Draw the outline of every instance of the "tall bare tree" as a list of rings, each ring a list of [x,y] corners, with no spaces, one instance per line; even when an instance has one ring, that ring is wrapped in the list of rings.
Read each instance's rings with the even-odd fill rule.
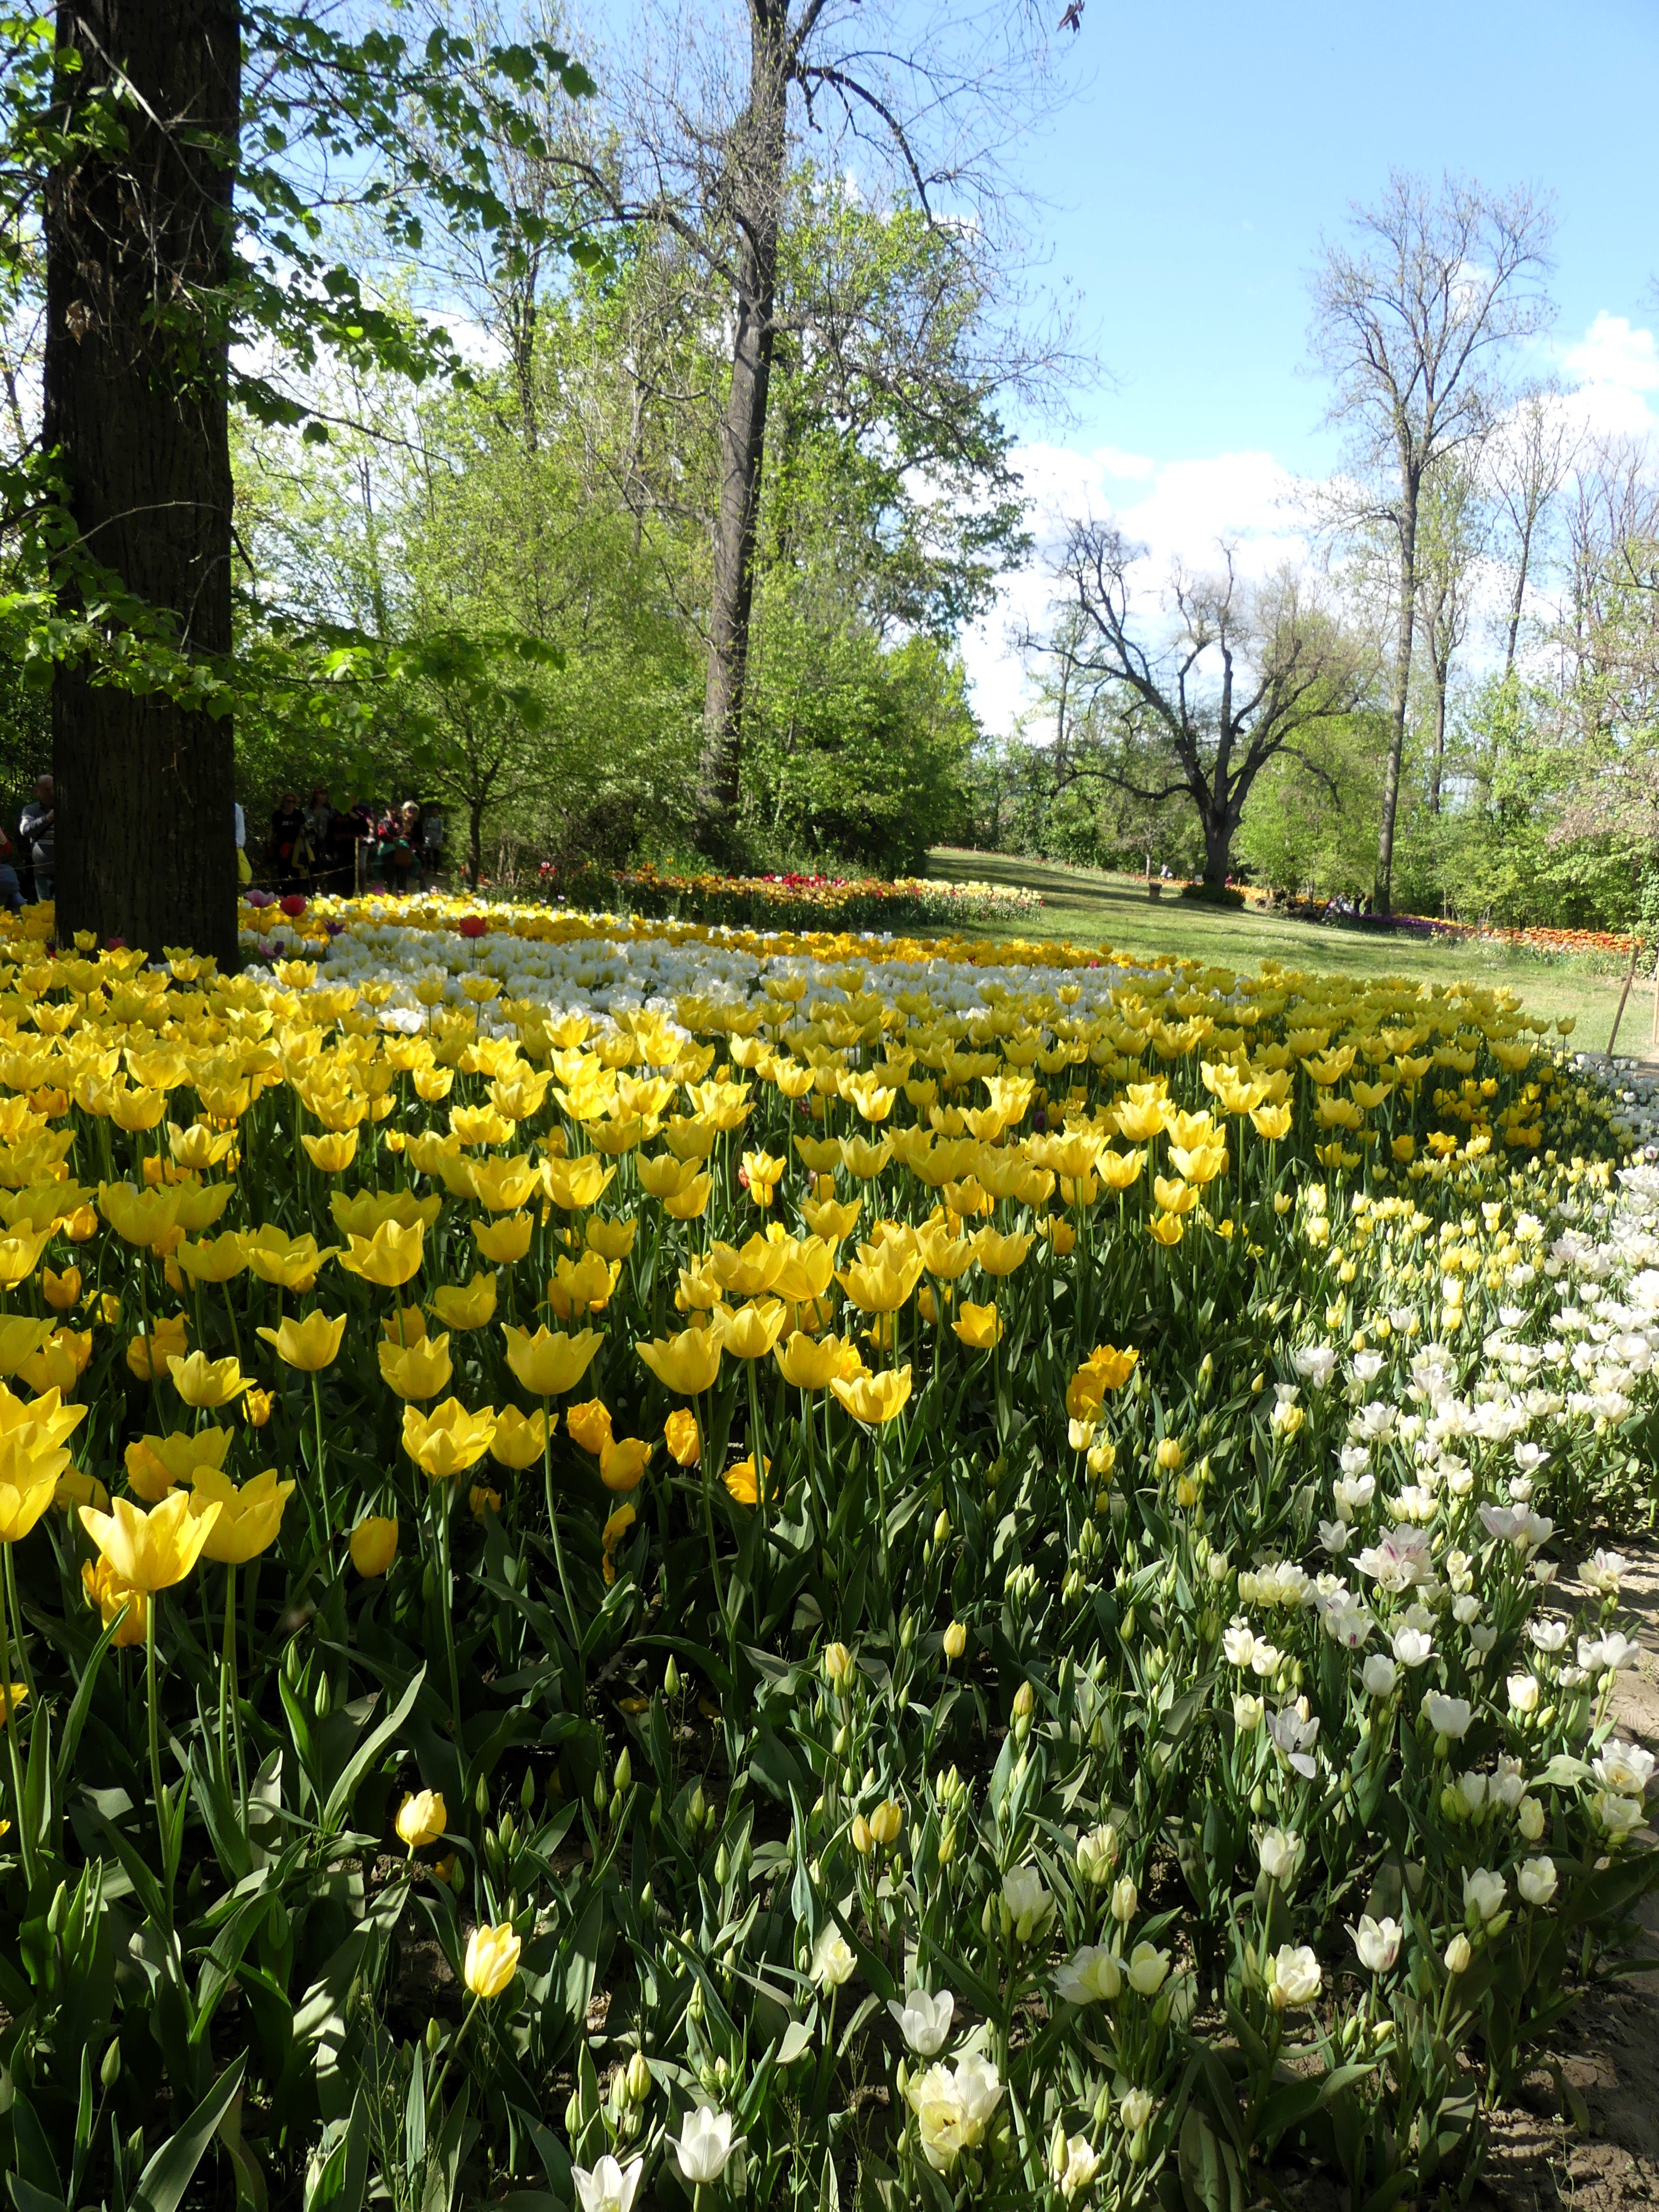
[[[1428,783],[1429,811],[1437,815],[1441,811],[1452,663],[1468,638],[1476,572],[1490,531],[1482,485],[1473,450],[1459,450],[1442,458],[1430,471],[1422,487],[1416,544],[1419,613],[1427,657],[1433,739]]]
[[[1389,745],[1378,838],[1375,896],[1380,911],[1389,910],[1395,826],[1418,610],[1418,535],[1424,482],[1432,465],[1482,434],[1493,411],[1495,370],[1504,349],[1543,326],[1550,309],[1540,288],[1553,224],[1549,206],[1523,188],[1499,195],[1448,175],[1437,190],[1427,181],[1396,171],[1376,208],[1352,210],[1352,241],[1326,241],[1313,283],[1316,354],[1337,386],[1332,418],[1349,426],[1365,475],[1389,481],[1382,507],[1398,551]]]
[[[662,0],[640,14],[634,63],[601,65],[615,92],[603,131],[566,149],[568,173],[599,215],[630,231],[660,226],[709,268],[725,299],[730,368],[720,404],[718,479],[713,512],[705,702],[697,800],[702,840],[711,851],[727,844],[738,811],[760,506],[775,359],[781,338],[817,349],[833,340],[854,376],[866,365],[890,394],[897,386],[883,354],[892,333],[854,324],[830,331],[834,303],[780,302],[781,250],[790,191],[804,151],[821,167],[851,168],[874,198],[911,197],[985,295],[1020,252],[1001,151],[1037,120],[1046,89],[1044,20],[1032,6],[1004,7],[998,0],[729,0],[724,10]],[[993,380],[1017,380],[1033,356],[1011,320],[987,343]]]
[[[1583,434],[1562,404],[1561,391],[1553,383],[1540,383],[1524,389],[1486,445],[1486,472],[1499,508],[1511,577],[1506,617],[1504,674],[1506,680],[1515,667],[1526,598],[1547,547],[1552,508],[1575,466]]]
[[[1176,571],[1156,614],[1146,619],[1136,608],[1130,572],[1143,553],[1109,523],[1073,522],[1057,568],[1057,619],[1048,652],[1071,699],[1073,724],[1084,714],[1103,744],[1085,765],[1079,757],[1071,775],[1097,775],[1147,805],[1184,794],[1198,813],[1205,841],[1205,882],[1218,889],[1229,873],[1232,842],[1255,779],[1271,759],[1287,751],[1322,774],[1315,745],[1321,726],[1354,711],[1364,696],[1364,656],[1311,593],[1306,580],[1287,574],[1255,586],[1239,578],[1231,550],[1223,546],[1219,571],[1200,578]]]

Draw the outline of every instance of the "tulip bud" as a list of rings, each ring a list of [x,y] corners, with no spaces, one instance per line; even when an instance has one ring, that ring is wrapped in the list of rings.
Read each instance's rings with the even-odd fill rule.
[[[613,1786],[618,1793],[625,1791],[631,1786],[631,1760],[629,1749],[625,1746],[616,1764],[613,1778]]]
[[[490,1799],[487,1778],[481,1775],[476,1788],[474,1799],[475,1809],[480,1819],[486,1817],[489,1809]]]
[[[728,1878],[730,1869],[728,1855],[726,1846],[722,1844],[718,1850],[714,1864],[714,1877],[717,1884],[723,1888]]]
[[[533,1772],[527,1767],[520,1791],[520,1800],[522,1810],[527,1815],[532,1812],[536,1796]]]
[[[112,2038],[106,2050],[100,2069],[100,2083],[106,2093],[114,2088],[119,2079],[122,2068],[122,2057],[118,2039]]]
[[[425,2032],[425,2045],[429,2056],[435,2057],[443,2042],[443,2030],[441,2023],[435,2016],[428,2019]]]
[[[694,1828],[700,1827],[704,1821],[708,1808],[702,1786],[699,1783],[695,1788],[688,1807],[688,1820]]]
[[[1460,1932],[1450,1940],[1444,1954],[1444,1962],[1449,1974],[1456,1977],[1468,1970],[1472,1958],[1472,1948],[1467,1936]]]
[[[642,2053],[636,2050],[629,2060],[626,2075],[626,2085],[629,2096],[635,2105],[643,2104],[650,2094],[652,2079],[648,2065]]]
[[[946,1821],[942,1831],[938,1850],[938,1863],[942,1867],[947,1867],[953,1863],[957,1847],[957,1830],[954,1821]]]
[[[678,1697],[681,1688],[681,1679],[675,1658],[671,1655],[665,1669],[663,1686],[665,1696],[672,1700]]]
[[[874,1840],[868,1823],[863,1815],[854,1816],[851,1827],[851,1839],[855,1851],[861,1856],[867,1856],[872,1849]]]
[[[954,1662],[963,1656],[967,1642],[967,1632],[965,1624],[959,1620],[952,1620],[943,1633],[943,1650],[947,1662]]]
[[[951,1534],[951,1523],[948,1512],[941,1509],[937,1516],[933,1530],[933,1540],[936,1545],[942,1546],[948,1539]]]

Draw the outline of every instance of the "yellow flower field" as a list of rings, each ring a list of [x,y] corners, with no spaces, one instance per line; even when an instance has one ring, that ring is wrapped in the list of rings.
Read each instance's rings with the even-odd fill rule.
[[[1613,1097],[1509,996],[1024,945],[720,931],[441,902],[243,911],[246,970],[23,938],[0,947],[0,1533],[7,1832],[0,1842],[0,2055],[44,2142],[97,2144],[123,2198],[200,2123],[224,2203],[422,2200],[820,2205],[851,2178],[884,2203],[1243,2206],[1284,2154],[1315,2160],[1376,2212],[1460,2185],[1537,2032],[1608,1957],[1658,1863],[1646,1820],[1652,1759],[1607,1721],[1626,1639],[1612,1534],[1653,1523],[1659,1196],[1645,1104]]]

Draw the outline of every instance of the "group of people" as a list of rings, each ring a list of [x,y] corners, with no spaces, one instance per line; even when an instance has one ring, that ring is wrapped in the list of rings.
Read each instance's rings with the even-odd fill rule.
[[[266,861],[272,883],[285,891],[308,890],[344,893],[380,886],[396,895],[434,888],[443,875],[445,822],[441,808],[412,799],[389,807],[349,797],[340,807],[332,805],[326,788],[317,785],[302,807],[295,791],[283,793],[271,817]]]
[[[30,893],[35,902],[52,901],[55,892],[55,790],[53,776],[45,773],[37,779],[35,798],[21,808],[15,842],[0,827],[0,903],[15,913],[27,902],[20,867],[27,873]]]

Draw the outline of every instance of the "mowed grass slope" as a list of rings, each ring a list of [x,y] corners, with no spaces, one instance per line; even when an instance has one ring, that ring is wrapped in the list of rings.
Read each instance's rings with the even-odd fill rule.
[[[929,873],[947,879],[983,881],[1036,890],[1045,901],[1041,923],[1030,925],[1024,933],[1146,955],[1170,954],[1245,971],[1270,958],[1300,969],[1369,977],[1399,976],[1443,984],[1462,979],[1516,992],[1532,1010],[1552,1018],[1575,1017],[1572,1043],[1583,1050],[1606,1049],[1623,981],[1592,973],[1588,961],[1570,956],[1540,956],[1474,941],[1443,944],[1236,910],[1215,909],[1171,894],[1151,900],[1139,879],[1007,855],[938,848],[929,856]],[[1620,1054],[1659,1058],[1650,1042],[1653,1013],[1652,984],[1638,976],[1618,1033]],[[974,934],[1002,934],[996,924],[983,924]]]

